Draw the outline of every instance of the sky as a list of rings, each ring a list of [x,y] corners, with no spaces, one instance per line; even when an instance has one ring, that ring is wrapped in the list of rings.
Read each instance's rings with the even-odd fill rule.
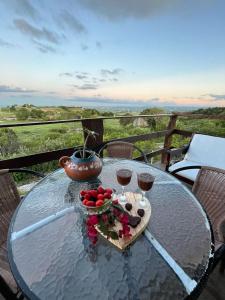
[[[77,103],[84,104],[88,102],[121,105],[125,103],[132,105],[139,104],[146,104],[151,106],[176,105],[225,106],[225,0],[219,0],[75,0],[0,0],[0,103],[17,104],[25,103],[61,105],[62,101],[69,106]]]

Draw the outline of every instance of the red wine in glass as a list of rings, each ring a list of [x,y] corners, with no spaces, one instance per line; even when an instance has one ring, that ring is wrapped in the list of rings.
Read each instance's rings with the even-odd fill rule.
[[[122,186],[122,190],[121,194],[118,195],[119,199],[121,203],[125,203],[126,201],[125,192],[124,194],[125,186],[128,185],[130,183],[132,175],[132,171],[124,168],[125,169],[118,169],[116,172],[117,179],[118,183]]]
[[[141,206],[146,206],[146,200],[147,200],[145,196],[145,192],[150,190],[152,187],[154,182],[154,178],[151,174],[147,173],[141,173],[137,175],[138,183],[138,185],[142,192],[142,197],[139,203],[140,203]]]

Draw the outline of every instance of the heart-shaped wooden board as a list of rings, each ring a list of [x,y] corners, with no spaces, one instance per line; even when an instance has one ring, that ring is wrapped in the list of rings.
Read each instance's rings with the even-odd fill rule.
[[[137,239],[145,229],[147,226],[149,222],[151,214],[151,206],[149,201],[146,201],[146,203],[145,207],[141,207],[139,203],[139,202],[141,198],[141,194],[129,192],[125,192],[126,196],[127,202],[132,204],[132,209],[128,213],[133,216],[138,216],[137,211],[139,208],[143,208],[145,212],[144,216],[141,218],[141,222],[139,224],[136,228],[132,228],[130,225],[130,233],[133,235],[129,238],[119,238],[118,240],[114,240],[110,238],[107,239],[107,238],[96,226],[96,228],[101,235],[108,240],[108,241],[121,250],[123,250]],[[122,226],[120,222],[116,221],[115,226],[112,228],[118,233],[121,228],[122,230]],[[124,207],[125,211],[127,211],[125,208],[125,204],[120,204]]]

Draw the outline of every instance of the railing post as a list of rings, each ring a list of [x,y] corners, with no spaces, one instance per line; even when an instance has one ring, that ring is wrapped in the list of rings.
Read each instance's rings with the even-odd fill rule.
[[[169,149],[171,145],[172,140],[173,130],[175,129],[176,125],[177,117],[179,117],[175,114],[174,114],[170,116],[170,119],[167,127],[168,128],[166,129],[171,131],[165,136],[164,143],[164,149]],[[164,150],[163,154],[162,152],[161,163],[163,163],[163,164],[167,163],[167,155]]]
[[[103,138],[104,130],[103,119],[87,119],[82,121],[81,120],[83,129],[86,128],[92,131],[95,131],[98,135],[94,139],[91,135],[89,138],[87,144],[87,148],[93,149],[94,148],[95,148],[103,143]],[[87,134],[88,133],[84,132],[84,139],[86,138]]]

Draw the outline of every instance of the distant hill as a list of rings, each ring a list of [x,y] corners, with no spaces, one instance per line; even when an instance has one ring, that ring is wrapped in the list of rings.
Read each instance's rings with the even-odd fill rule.
[[[204,108],[198,109],[193,111],[194,114],[199,114],[214,115],[225,115],[225,107],[212,107],[210,108]]]

